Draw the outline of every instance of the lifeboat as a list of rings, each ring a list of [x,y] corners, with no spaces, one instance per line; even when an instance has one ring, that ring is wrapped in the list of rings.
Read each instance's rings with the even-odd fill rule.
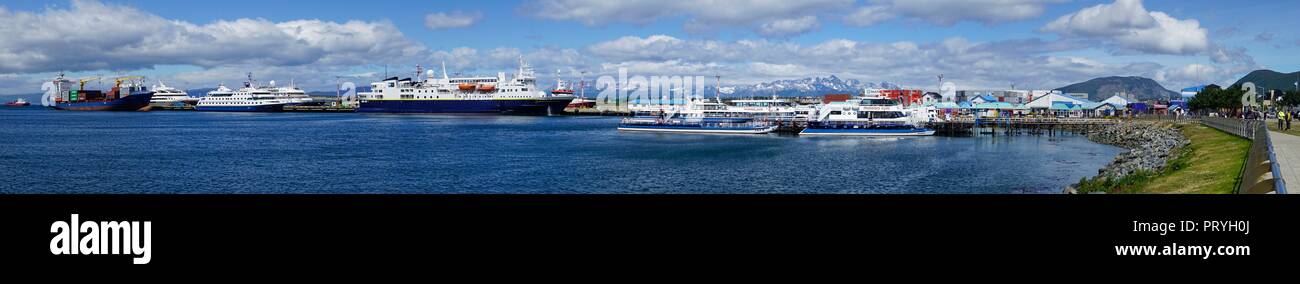
[[[478,86],[478,91],[483,92],[490,92],[495,90],[495,86],[490,84],[483,84]]]
[[[461,91],[470,91],[474,90],[475,86],[474,84],[466,83],[462,83],[458,86]]]
[[[565,89],[556,89],[551,92],[552,94],[561,95],[571,95],[575,92],[573,90]]]

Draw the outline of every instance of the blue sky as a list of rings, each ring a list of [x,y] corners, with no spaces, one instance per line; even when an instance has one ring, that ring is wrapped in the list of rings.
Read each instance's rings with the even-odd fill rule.
[[[0,33],[17,35],[0,46],[0,94],[31,93],[58,70],[81,76],[101,74],[142,74],[195,88],[238,81],[248,71],[266,79],[298,82],[311,89],[327,88],[341,74],[361,83],[388,72],[408,72],[417,64],[427,67],[446,62],[451,72],[480,73],[514,70],[514,58],[523,57],[549,77],[559,68],[564,76],[614,73],[620,67],[637,74],[720,75],[733,84],[829,75],[875,82],[886,81],[928,89],[938,73],[964,88],[995,88],[1012,84],[1045,89],[1102,76],[1150,76],[1173,90],[1195,84],[1230,82],[1252,70],[1266,68],[1284,72],[1300,71],[1300,33],[1289,32],[1299,25],[1300,4],[1293,1],[977,0],[831,0],[777,1],[755,0],[655,1],[537,0],[515,1],[221,1],[79,0],[75,1],[0,1]],[[122,22],[87,15],[124,15]]]

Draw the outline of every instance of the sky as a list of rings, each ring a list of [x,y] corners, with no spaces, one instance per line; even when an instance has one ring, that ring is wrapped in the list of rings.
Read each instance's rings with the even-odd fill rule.
[[[1300,69],[1300,33],[1292,32],[1300,23],[1300,4],[1294,1],[988,0],[687,0],[362,1],[181,1],[119,0],[23,1],[1,0],[0,7],[0,94],[37,94],[42,83],[65,71],[71,77],[141,75],[183,88],[209,88],[221,83],[237,86],[249,71],[260,81],[290,82],[310,90],[332,90],[339,80],[365,84],[385,76],[411,75],[417,66],[457,74],[514,73],[520,56],[537,70],[544,86],[558,74],[567,78],[613,75],[622,67],[634,75],[722,76],[723,84],[743,84],[831,75],[870,82],[892,82],[911,88],[936,89],[939,74],[962,89],[1051,89],[1104,76],[1144,76],[1174,90],[1207,83],[1228,84],[1258,68],[1290,73]]]

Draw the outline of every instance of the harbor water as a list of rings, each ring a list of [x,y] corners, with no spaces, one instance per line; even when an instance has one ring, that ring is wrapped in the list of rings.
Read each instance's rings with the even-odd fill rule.
[[[327,113],[217,113],[182,111],[128,112],[67,112],[31,107],[0,109],[0,173],[7,177],[0,185],[0,193],[700,193],[908,193],[945,194],[1060,193],[1065,186],[1095,173],[1123,149],[1094,143],[1078,135],[875,138],[853,137],[801,137],[786,135],[722,135],[631,133],[617,131],[618,118],[586,116],[400,115]]]

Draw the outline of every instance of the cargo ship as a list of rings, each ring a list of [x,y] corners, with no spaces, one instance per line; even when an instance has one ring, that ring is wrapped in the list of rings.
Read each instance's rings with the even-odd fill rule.
[[[73,88],[72,80],[66,79],[61,75],[53,81],[59,90],[51,108],[59,110],[86,111],[150,111],[150,101],[154,93],[144,86],[142,76],[129,76],[114,78],[114,86],[106,93],[99,90],[85,90],[85,83],[91,81],[100,81],[100,77],[85,78],[78,80],[77,88]]]
[[[471,77],[449,77],[444,64],[442,78],[433,78],[433,71],[423,72],[417,67],[415,74],[416,79],[392,77],[379,82],[372,83],[370,92],[358,92],[359,106],[356,112],[369,113],[490,113],[513,114],[561,114],[574,98],[571,94],[549,94],[536,87],[536,79],[531,68],[521,60],[518,71],[513,78],[508,78],[504,72],[500,72],[494,77],[487,76]]]

